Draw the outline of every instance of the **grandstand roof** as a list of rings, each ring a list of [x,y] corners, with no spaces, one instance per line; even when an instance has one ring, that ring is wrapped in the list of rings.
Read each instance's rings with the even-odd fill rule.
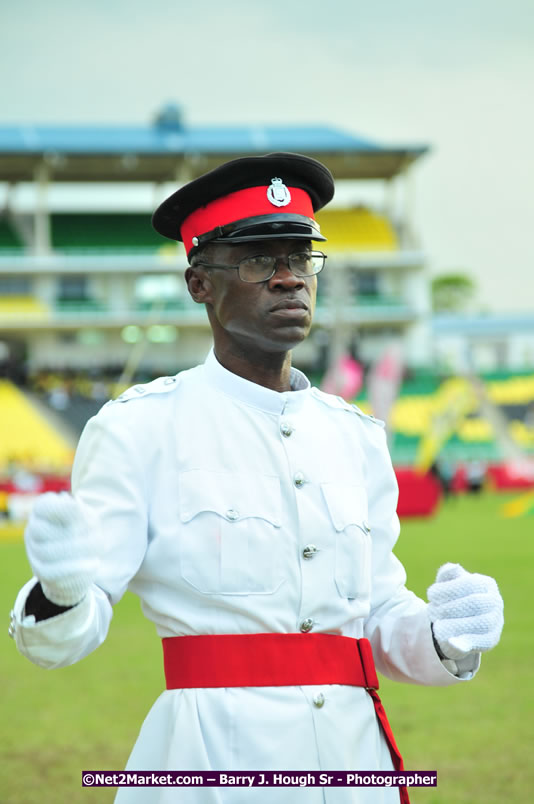
[[[179,121],[173,124],[161,121],[151,125],[90,126],[86,125],[0,125],[0,182],[34,181],[36,168],[40,165],[46,165],[53,181],[175,181],[183,176],[184,180],[197,176],[229,159],[245,155],[278,151],[290,151],[304,153],[326,162],[337,179],[388,179],[400,173],[428,150],[428,146],[383,146],[358,136],[324,125],[185,126]]]

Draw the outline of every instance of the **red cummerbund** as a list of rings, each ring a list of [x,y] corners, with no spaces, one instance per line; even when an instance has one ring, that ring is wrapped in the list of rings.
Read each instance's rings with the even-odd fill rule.
[[[297,686],[320,684],[333,684],[359,686],[371,689],[379,689],[370,642],[366,640],[328,634],[264,633],[259,634],[179,636],[163,639],[164,666],[167,689],[215,687]]]

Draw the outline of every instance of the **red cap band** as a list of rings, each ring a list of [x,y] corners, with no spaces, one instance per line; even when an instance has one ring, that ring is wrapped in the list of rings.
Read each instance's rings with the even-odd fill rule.
[[[183,221],[180,232],[187,254],[193,247],[193,237],[197,237],[214,229],[218,226],[223,226],[238,220],[251,217],[284,213],[302,215],[314,220],[312,201],[307,192],[299,188],[288,187],[291,199],[288,203],[278,207],[270,201],[267,194],[270,186],[258,186],[237,191],[215,200],[197,209]]]

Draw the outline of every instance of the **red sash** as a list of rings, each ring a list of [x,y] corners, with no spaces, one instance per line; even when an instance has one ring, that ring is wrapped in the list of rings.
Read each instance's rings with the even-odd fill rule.
[[[404,771],[403,761],[377,691],[379,686],[370,643],[367,639],[356,639],[330,634],[269,633],[265,634],[213,635],[183,636],[163,639],[164,666],[167,689],[215,687],[299,686],[306,685],[339,684],[364,687],[371,697],[390,752],[395,771]],[[409,804],[407,787],[399,787],[400,804]]]

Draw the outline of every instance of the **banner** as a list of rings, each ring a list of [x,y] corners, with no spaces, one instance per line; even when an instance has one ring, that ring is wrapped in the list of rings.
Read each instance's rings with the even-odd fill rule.
[[[433,400],[431,415],[426,433],[419,442],[415,463],[416,471],[420,473],[427,472],[435,461],[442,447],[463,421],[467,414],[477,407],[477,400],[470,385],[465,379],[453,378],[444,382],[438,390]]]
[[[532,491],[526,494],[505,503],[501,508],[501,515],[506,518],[515,518],[528,515],[534,515],[534,492]]]
[[[321,390],[327,393],[340,396],[347,400],[354,398],[362,386],[363,378],[363,370],[361,365],[353,358],[350,355],[346,354],[341,356],[335,364],[326,374],[321,385]]]
[[[368,394],[373,416],[387,423],[393,406],[397,398],[402,381],[403,363],[400,345],[394,343],[387,348],[380,358],[373,366],[369,374],[367,381]]]

